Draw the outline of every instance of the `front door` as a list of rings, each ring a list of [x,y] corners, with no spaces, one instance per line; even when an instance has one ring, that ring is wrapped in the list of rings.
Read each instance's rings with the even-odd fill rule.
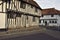
[[[47,21],[45,21],[45,26],[47,26]]]

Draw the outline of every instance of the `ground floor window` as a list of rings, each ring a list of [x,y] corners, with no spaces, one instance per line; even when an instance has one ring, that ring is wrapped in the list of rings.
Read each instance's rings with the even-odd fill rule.
[[[44,21],[43,19],[43,23],[46,23]]]
[[[57,23],[57,21],[54,22]]]
[[[53,20],[52,23],[55,23]]]
[[[49,23],[52,23],[50,20]]]
[[[39,20],[39,23],[41,23],[41,20]]]
[[[44,20],[39,20],[39,23],[41,23],[41,21],[43,21],[44,24],[46,22],[51,23],[57,23],[57,20]]]
[[[57,23],[57,21],[55,20],[50,20],[49,23]]]

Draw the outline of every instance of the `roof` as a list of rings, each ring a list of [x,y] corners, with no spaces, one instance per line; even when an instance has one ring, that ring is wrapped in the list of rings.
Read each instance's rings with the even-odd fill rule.
[[[40,6],[37,4],[38,3],[33,0],[22,0],[34,6],[36,6],[36,7],[41,9]]]
[[[34,0],[17,0],[17,1],[23,1],[23,2],[30,4],[40,9],[41,9],[40,6]],[[11,0],[3,0],[4,1],[6,2],[6,1],[11,1]],[[2,1],[2,0],[1,0]]]
[[[55,9],[56,8],[49,8],[47,9],[42,9],[42,15],[46,15],[53,14],[60,14],[60,11]]]

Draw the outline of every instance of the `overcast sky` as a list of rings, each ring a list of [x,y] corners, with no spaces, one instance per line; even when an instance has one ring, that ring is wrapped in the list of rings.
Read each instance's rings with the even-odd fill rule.
[[[49,8],[54,8],[60,10],[60,0],[35,0],[40,6],[42,9]]]

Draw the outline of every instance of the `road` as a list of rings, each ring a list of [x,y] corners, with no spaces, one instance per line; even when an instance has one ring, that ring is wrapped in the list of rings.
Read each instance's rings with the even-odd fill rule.
[[[38,34],[34,34],[23,36],[19,36],[21,35],[12,37],[7,36],[9,37],[7,38],[0,38],[0,40],[60,40],[60,39],[55,38],[45,33],[36,33]]]

